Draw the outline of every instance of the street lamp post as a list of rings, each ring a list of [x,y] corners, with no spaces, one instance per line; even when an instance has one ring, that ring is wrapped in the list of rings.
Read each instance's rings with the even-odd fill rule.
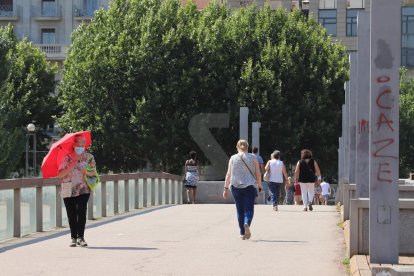
[[[33,136],[33,176],[36,176],[36,131],[35,133],[36,128],[34,124],[31,123],[27,125],[27,131],[28,131],[26,135],[26,151],[25,170],[25,177],[28,177],[29,173],[28,174],[29,162],[29,144],[30,136]]]

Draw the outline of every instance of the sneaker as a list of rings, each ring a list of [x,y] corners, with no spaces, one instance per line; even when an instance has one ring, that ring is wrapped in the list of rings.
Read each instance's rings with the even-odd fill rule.
[[[246,240],[245,235],[242,235],[240,236],[241,240],[245,240],[245,238]]]
[[[72,238],[71,241],[70,245],[68,246],[72,247],[76,247],[77,246],[77,242],[75,238]]]
[[[303,211],[307,211],[307,207],[306,206],[303,210]]]
[[[244,224],[245,235],[245,239],[250,239],[251,235],[250,228],[248,224],[246,224],[248,223]]]
[[[278,211],[278,206],[273,206],[273,210],[276,211]]]
[[[84,238],[78,238],[77,244],[82,247],[85,247],[89,245],[85,242]]]
[[[312,204],[310,204],[308,205],[309,211],[311,211],[313,210]]]

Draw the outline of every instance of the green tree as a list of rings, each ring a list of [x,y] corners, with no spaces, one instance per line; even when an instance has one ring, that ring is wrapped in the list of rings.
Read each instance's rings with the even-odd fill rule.
[[[402,178],[408,178],[410,172],[414,172],[414,104],[414,79],[408,76],[407,75],[407,69],[403,67],[400,71],[400,171],[399,176]]]
[[[42,129],[46,129],[47,124],[53,123],[53,116],[57,114],[57,101],[54,95],[56,67],[51,65],[46,61],[46,57],[26,39],[22,41],[18,41],[14,34],[11,26],[0,28],[0,73],[0,142],[2,153],[0,164],[1,169],[0,174],[0,178],[9,177],[11,172],[21,171],[23,167],[24,135],[24,130],[27,125],[32,122]],[[39,150],[43,149],[41,141],[46,137],[41,131],[38,136]]]
[[[224,5],[213,3],[200,12],[192,2],[183,7],[175,0],[162,1],[158,0],[114,0],[108,12],[100,10],[89,26],[83,25],[73,34],[73,44],[66,60],[59,100],[64,112],[58,122],[67,131],[91,129],[94,135],[93,149],[104,170],[129,171],[142,167],[149,161],[156,169],[179,173],[187,152],[198,147],[189,135],[188,125],[192,117],[199,113],[230,113],[230,129],[213,129],[213,133],[227,154],[233,153],[238,134],[238,113],[241,106],[249,106],[252,121],[262,121],[262,152],[269,153],[276,148],[284,152],[287,160],[297,160],[300,148],[307,147],[313,149],[325,172],[335,173],[341,105],[343,101],[343,84],[347,77],[347,61],[343,46],[332,44],[324,29],[311,20],[307,21],[299,12],[289,13],[285,10],[272,11],[269,6],[259,10],[255,5],[235,10]]]

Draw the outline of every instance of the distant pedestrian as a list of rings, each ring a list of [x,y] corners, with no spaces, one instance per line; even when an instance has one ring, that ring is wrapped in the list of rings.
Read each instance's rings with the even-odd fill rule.
[[[265,171],[265,170],[263,158],[258,154],[258,149],[257,147],[253,147],[252,150],[253,155],[256,156],[257,160],[258,161],[261,174],[262,177]],[[267,182],[265,181],[262,181],[263,190],[265,193],[265,197],[266,201],[270,201],[270,197],[269,188]],[[263,180],[263,178],[261,179]]]
[[[328,183],[326,178],[324,178],[322,183],[320,185],[322,189],[322,195],[323,203],[324,205],[328,205],[328,202],[329,196],[331,193],[331,191],[330,184]]]
[[[194,204],[196,203],[196,192],[197,186],[199,179],[199,163],[197,159],[197,154],[195,151],[191,151],[189,155],[190,155],[190,159],[186,160],[185,165],[185,186],[187,194],[187,203],[189,204],[190,202]]]
[[[302,201],[300,185],[299,183],[295,183],[294,186],[295,187],[294,198],[295,205],[301,205],[301,201]]]
[[[315,191],[313,203],[315,205],[320,205],[321,203],[321,197],[322,189],[320,185],[321,184],[315,183]]]
[[[285,190],[286,194],[285,197],[284,204],[288,205],[292,205],[294,202],[294,196],[295,190],[294,183],[291,182],[291,177],[288,177],[287,182],[286,180]]]
[[[276,150],[271,154],[271,160],[268,161],[264,169],[269,172],[270,176],[269,177],[269,181],[268,185],[271,192],[271,198],[273,206],[273,211],[278,211],[278,200],[281,187],[284,182],[283,176],[287,181],[288,177],[287,172],[284,163],[280,159],[280,151]]]
[[[321,173],[318,165],[316,161],[312,157],[312,152],[306,148],[301,151],[301,160],[299,160],[296,166],[295,173],[295,179],[300,185],[304,210],[305,211],[312,211],[313,209],[312,205],[312,201],[314,197],[315,189],[315,182],[321,180]]]
[[[230,188],[235,201],[237,211],[237,215],[241,238],[243,240],[251,238],[251,232],[250,228],[254,213],[254,203],[257,191],[256,188],[260,191],[262,190],[261,175],[259,164],[256,157],[252,154],[248,153],[248,143],[244,140],[239,140],[236,147],[238,152],[230,158],[226,175],[223,194],[223,198],[227,199],[229,188]]]

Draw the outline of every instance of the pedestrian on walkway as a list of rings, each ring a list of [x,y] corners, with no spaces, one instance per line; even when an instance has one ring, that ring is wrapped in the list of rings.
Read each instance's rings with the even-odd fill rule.
[[[264,169],[269,172],[270,176],[269,177],[269,183],[268,183],[271,194],[271,198],[273,206],[273,211],[278,211],[278,201],[280,190],[283,185],[284,181],[283,176],[287,181],[288,177],[287,172],[284,163],[280,159],[280,151],[276,150],[271,154],[271,160],[268,161]]]
[[[67,215],[71,232],[71,241],[70,246],[75,247],[78,245],[83,247],[87,246],[84,236],[86,221],[87,203],[89,199],[91,191],[85,179],[85,175],[91,177],[97,175],[96,169],[94,170],[87,170],[86,167],[95,167],[95,161],[93,155],[85,152],[85,148],[84,148],[86,141],[82,135],[77,135],[75,138],[75,143],[73,146],[72,151],[67,153],[59,167],[59,172],[58,176],[61,180],[62,183],[71,183],[71,191],[70,196],[63,198],[67,213]]]
[[[295,205],[301,205],[302,198],[301,195],[301,191],[299,183],[298,182],[294,184],[295,190],[294,195],[294,199]]]
[[[301,151],[301,160],[299,160],[296,166],[295,173],[295,179],[300,185],[304,210],[306,212],[309,208],[309,212],[313,210],[312,203],[314,197],[315,189],[315,183],[316,181],[320,182],[321,178],[321,173],[318,165],[316,161],[312,157],[312,152],[306,148]]]
[[[226,175],[223,194],[223,198],[228,199],[228,192],[230,188],[236,205],[238,222],[240,230],[241,240],[249,239],[251,236],[250,228],[254,213],[254,203],[257,190],[262,191],[261,174],[259,164],[256,158],[253,154],[248,153],[248,143],[244,140],[239,140],[236,147],[238,152],[230,158]]]
[[[253,155],[256,156],[257,160],[258,161],[261,174],[261,177],[264,174],[265,170],[263,158],[258,154],[258,149],[257,147],[253,147],[252,150]],[[270,196],[268,184],[265,180],[264,182],[262,177],[262,179],[262,184],[263,190],[265,193],[265,201],[270,201]]]
[[[292,205],[294,202],[294,196],[295,190],[294,183],[292,183],[291,178],[292,177],[288,177],[285,187],[285,191],[286,193],[284,201],[284,204],[288,205]]]
[[[196,190],[199,179],[199,163],[197,159],[197,154],[195,151],[191,151],[189,155],[190,155],[190,159],[185,161],[185,184],[187,195],[187,203],[191,203],[195,204],[196,200]]]
[[[323,203],[324,205],[328,205],[328,203],[329,195],[331,194],[331,190],[330,185],[327,181],[327,180],[324,176],[323,181],[320,185],[322,189],[322,195]]]

